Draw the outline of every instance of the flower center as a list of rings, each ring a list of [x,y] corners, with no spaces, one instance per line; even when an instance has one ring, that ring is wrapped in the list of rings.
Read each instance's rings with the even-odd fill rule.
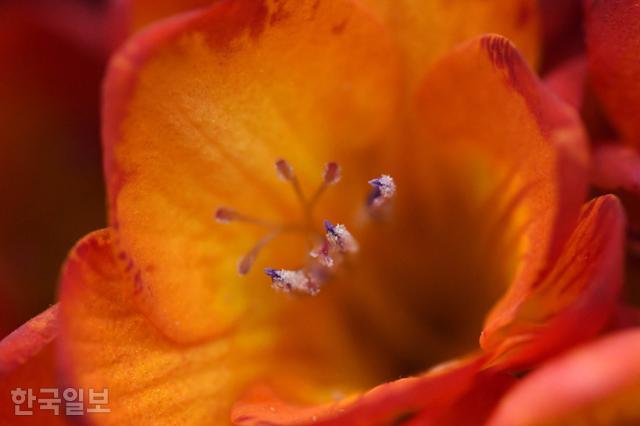
[[[303,221],[299,223],[274,223],[238,212],[231,207],[219,207],[214,216],[219,223],[242,222],[263,226],[268,232],[238,261],[238,272],[245,276],[251,269],[261,251],[270,242],[281,234],[289,232],[302,234],[307,242],[307,252],[305,264],[296,270],[265,268],[264,273],[271,278],[272,286],[275,290],[288,293],[293,291],[310,295],[316,295],[320,289],[335,273],[338,267],[350,257],[359,251],[359,244],[344,224],[333,224],[328,220],[324,219],[324,233],[320,232],[314,222],[314,208],[327,188],[339,182],[341,175],[341,168],[335,161],[325,164],[322,181],[309,199],[303,192],[293,167],[284,159],[278,159],[275,164],[277,174],[284,181],[289,182],[300,204],[303,214]],[[395,191],[395,184],[391,176],[384,175],[369,181],[372,189],[366,199],[367,212],[374,217],[378,217],[388,210]]]
[[[293,297],[284,297],[261,287],[259,273],[247,280],[255,295],[251,311],[272,337],[269,350],[274,368],[264,374],[292,377],[326,390],[325,397],[335,391],[342,394],[421,372],[441,361],[462,355],[476,348],[484,317],[510,280],[510,248],[504,249],[502,225],[494,223],[491,211],[479,208],[465,185],[456,186],[454,182],[442,182],[440,195],[426,191],[396,169],[404,189],[396,194],[396,182],[388,174],[368,181],[371,188],[367,195],[362,181],[362,203],[357,202],[360,187],[349,174],[343,178],[346,191],[328,195],[322,203],[324,222],[315,220],[316,207],[327,189],[341,180],[341,168],[335,163],[326,163],[319,186],[307,197],[290,163],[279,159],[276,164],[277,175],[290,185],[302,212],[298,217],[280,222],[247,215],[228,207],[219,207],[215,218],[221,223],[260,226],[265,233],[238,261],[238,273],[246,275],[261,254],[266,276],[277,293],[288,293]],[[347,224],[334,224],[337,218]]]

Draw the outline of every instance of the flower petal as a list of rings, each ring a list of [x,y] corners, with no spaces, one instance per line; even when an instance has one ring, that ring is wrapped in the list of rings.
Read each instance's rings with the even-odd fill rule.
[[[621,200],[627,213],[629,230],[628,235],[629,250],[638,254],[638,240],[640,236],[640,155],[636,148],[617,142],[611,142],[595,146],[593,150],[593,162],[591,176],[592,183],[598,190],[615,193]],[[628,267],[633,268],[633,264],[629,262]]]
[[[39,393],[41,388],[57,388],[55,379],[53,342],[57,335],[58,315],[58,305],[54,305],[29,321],[0,341],[0,424],[21,425],[64,424],[63,417],[55,416],[52,411],[40,410],[37,403],[33,404],[32,415],[21,417],[15,415],[11,392],[19,388],[25,391],[31,389],[35,395]],[[28,410],[26,402],[20,407],[23,411]]]
[[[27,322],[12,333],[0,341],[0,376],[4,377],[14,371],[38,353],[52,341],[54,340],[57,334],[58,304],[53,306]]]
[[[589,69],[594,88],[610,119],[627,143],[640,146],[640,88],[640,63],[637,58],[640,47],[640,26],[636,25],[640,18],[640,2],[633,0],[609,0],[607,1],[586,1],[586,34]]]
[[[554,266],[541,280],[531,283],[529,294],[511,313],[513,317],[508,324],[496,330],[492,341],[487,340],[487,349],[493,351],[495,358],[492,362],[506,367],[530,365],[558,351],[596,335],[611,320],[617,306],[623,279],[624,259],[624,241],[625,221],[622,206],[615,196],[609,195],[600,197],[585,205],[578,225]]]
[[[621,304],[617,309],[615,317],[612,325],[611,325],[613,329],[618,329],[625,328],[636,327],[640,326],[640,310],[638,307]]]
[[[567,60],[554,69],[545,77],[544,81],[547,86],[563,100],[574,108],[579,111],[582,105],[584,97],[586,72],[586,59],[582,56],[577,56]]]
[[[95,413],[87,415],[91,424],[225,424],[228,420],[230,406],[243,382],[257,370],[265,358],[263,348],[268,346],[268,337],[257,332],[243,334],[242,330],[205,344],[195,345],[182,345],[172,342],[159,332],[137,308],[130,297],[134,288],[134,280],[124,270],[126,266],[117,256],[110,230],[102,230],[90,234],[77,244],[66,263],[62,275],[60,293],[60,333],[58,341],[59,357],[63,383],[71,387],[109,389],[109,414]]]
[[[499,394],[511,384],[513,379],[503,375],[483,374],[479,372],[485,358],[476,356],[471,358],[446,364],[423,375],[399,380],[378,386],[363,394],[350,397],[337,402],[314,406],[293,405],[282,401],[266,386],[256,387],[235,404],[232,415],[232,422],[237,425],[261,425],[265,424],[294,425],[316,424],[321,425],[365,425],[369,426],[395,424],[403,424],[413,418],[419,425],[438,420],[438,424],[456,424],[454,423],[442,423],[454,419],[460,413],[452,413],[464,402],[470,403],[465,407],[470,415],[479,415],[485,411],[484,401],[491,399],[487,396],[494,391]],[[480,384],[484,385],[485,400],[478,393]]]
[[[528,227],[529,253],[541,253],[548,259],[552,259],[559,251],[570,233],[586,191],[586,171],[587,157],[585,135],[575,111],[556,99],[536,78],[512,44],[500,36],[488,35],[474,40],[462,46],[435,65],[423,83],[420,117],[425,139],[440,141],[438,148],[462,161],[465,149],[478,161],[491,161],[510,174],[511,181],[520,180],[520,190],[526,189],[525,193],[516,190],[533,221]],[[418,149],[427,150],[427,144],[421,144]],[[428,158],[427,154],[414,156]]]
[[[431,64],[457,44],[484,33],[499,33],[513,40],[528,60],[535,64],[538,57],[540,33],[539,28],[538,3],[534,0],[503,0],[493,1],[471,0],[455,2],[444,0],[367,0],[365,1],[392,29],[403,51],[408,71],[409,85],[412,89]]]
[[[435,188],[428,193],[432,204],[444,203],[440,188],[450,186],[437,180],[438,171],[449,170],[450,175],[463,175],[467,190],[465,198],[477,200],[476,215],[483,216],[487,227],[476,231],[487,234],[488,247],[503,256],[498,264],[504,271],[495,286],[502,289],[512,283],[504,297],[487,320],[483,338],[483,347],[492,349],[501,338],[494,335],[496,328],[512,320],[512,310],[521,302],[529,287],[558,256],[573,228],[586,191],[587,157],[585,135],[576,112],[551,94],[535,77],[511,43],[499,36],[489,35],[464,44],[437,63],[427,75],[421,93],[419,115],[423,143],[412,148],[411,159],[419,161],[417,177],[421,186],[431,185]]]
[[[394,65],[394,52],[381,26],[349,1],[335,0],[320,2],[306,1],[220,1],[206,11],[180,16],[149,29],[132,40],[113,58],[105,85],[104,136],[111,223],[117,230],[121,256],[128,258],[137,283],[136,300],[153,323],[175,340],[194,341],[228,330],[245,309],[246,294],[254,291],[253,285],[244,285],[236,273],[236,259],[260,239],[259,229],[239,226],[221,226],[212,220],[214,209],[221,204],[268,218],[293,218],[299,211],[294,195],[274,176],[273,161],[284,155],[294,164],[301,181],[315,181],[325,161],[349,158],[371,159],[371,145],[384,139],[396,109],[397,77]]]
[[[594,149],[592,175],[592,181],[594,185],[600,189],[611,191],[625,191],[640,197],[640,155],[634,148],[623,145],[619,143],[597,145]]]
[[[568,353],[552,360],[523,379],[503,400],[488,424],[492,426],[513,425],[525,426],[530,425],[605,424],[637,424],[640,420],[640,356],[640,329],[636,328],[614,334],[575,349]]]
[[[609,191],[626,191],[633,194],[640,195],[640,154],[634,149],[618,143],[600,145],[595,147],[593,155],[593,159],[592,180],[594,185],[601,189]]]

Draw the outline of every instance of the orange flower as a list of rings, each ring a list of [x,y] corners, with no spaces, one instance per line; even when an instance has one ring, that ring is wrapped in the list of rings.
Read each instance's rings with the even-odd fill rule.
[[[417,2],[283,1],[218,1],[207,9],[170,18],[138,34],[112,58],[104,90],[103,131],[110,227],[86,236],[72,251],[62,272],[56,346],[63,385],[110,390],[109,414],[88,414],[90,422],[100,424],[353,424],[476,424],[492,418],[494,406],[518,380],[511,373],[530,370],[557,353],[598,335],[611,319],[621,286],[624,216],[617,198],[603,195],[580,208],[585,199],[588,161],[584,131],[574,110],[556,98],[541,84],[511,42],[498,35],[471,36],[494,29],[507,33],[536,58],[535,8],[533,1],[469,2],[463,7],[433,0],[420,10]],[[29,334],[0,342],[0,355],[34,353],[52,339]],[[554,363],[519,382],[500,404],[517,404]],[[284,295],[269,288],[265,267],[278,288],[303,290],[317,295]],[[327,218],[325,245],[306,245],[319,235],[317,219]],[[366,204],[367,181],[382,174],[394,177],[373,181],[375,201]],[[283,273],[303,266],[311,248],[314,256],[304,273]],[[452,358],[456,360],[424,373],[428,366]],[[2,373],[13,384],[17,366]],[[317,180],[321,197],[307,197]],[[322,280],[312,274],[322,262]]]

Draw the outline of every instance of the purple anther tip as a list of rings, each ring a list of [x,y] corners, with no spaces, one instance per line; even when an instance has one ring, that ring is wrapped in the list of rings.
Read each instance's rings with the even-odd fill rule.
[[[272,278],[273,279],[278,279],[279,277],[279,273],[277,270],[270,268],[265,268],[264,270],[265,274]]]
[[[324,226],[326,231],[329,232],[333,233],[334,231],[334,226],[330,221],[326,220],[324,220]]]
[[[368,183],[372,186],[376,187],[377,188],[381,187],[384,185],[379,178],[377,178],[375,179],[369,180]]]

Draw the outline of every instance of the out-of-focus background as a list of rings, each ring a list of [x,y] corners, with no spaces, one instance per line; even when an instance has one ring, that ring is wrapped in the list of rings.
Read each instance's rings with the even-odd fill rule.
[[[102,31],[98,24],[102,6],[97,2],[80,2],[59,8],[51,2],[21,0],[0,2],[0,336],[4,336],[17,326],[54,302],[58,273],[67,252],[77,239],[87,232],[105,226],[105,213],[99,135],[99,105],[101,80],[107,56]]]

